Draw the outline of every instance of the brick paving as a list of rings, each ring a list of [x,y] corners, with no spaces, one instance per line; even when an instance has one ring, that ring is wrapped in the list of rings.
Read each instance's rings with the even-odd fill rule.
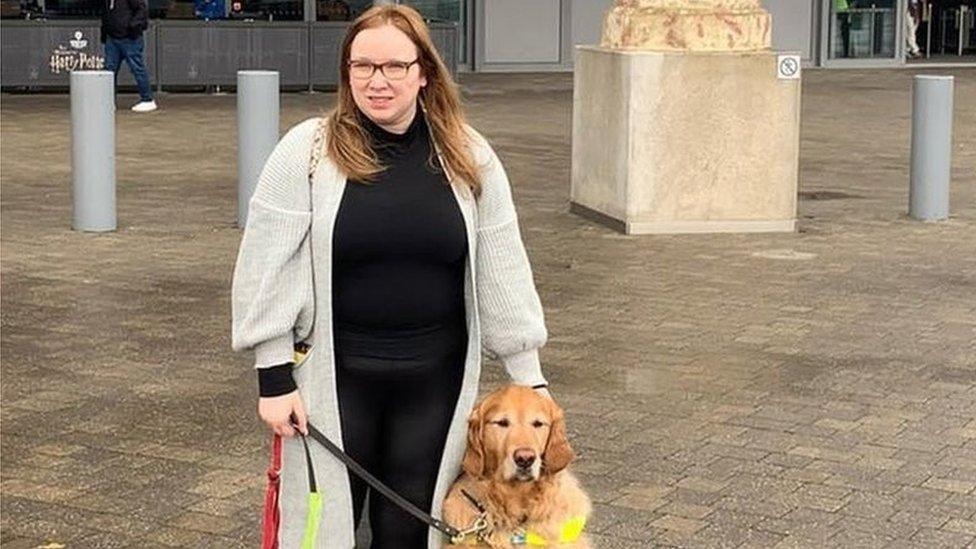
[[[568,213],[572,93],[571,75],[467,75],[463,80],[471,121],[491,139],[508,168],[552,337],[542,356],[580,457],[575,467],[596,504],[591,529],[597,547],[976,547],[976,72],[957,70],[951,220],[924,224],[907,218],[910,71],[808,71],[804,76],[799,229],[796,234],[626,237]],[[235,227],[235,97],[165,94],[160,113],[139,117],[122,108],[118,113],[118,232],[99,235],[72,233],[67,96],[2,96],[2,497],[0,540],[5,548],[34,548],[53,541],[71,547],[255,547],[268,439],[256,418],[255,381],[248,359],[229,350],[229,285],[240,232]],[[282,125],[287,127],[329,105],[332,94],[288,94],[282,98]],[[503,381],[498,368],[486,368],[485,391]]]

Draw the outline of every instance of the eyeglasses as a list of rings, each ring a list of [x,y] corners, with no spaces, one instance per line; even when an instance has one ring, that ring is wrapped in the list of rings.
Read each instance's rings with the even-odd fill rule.
[[[395,61],[391,61],[380,64],[359,60],[353,60],[349,61],[349,68],[351,77],[358,79],[370,79],[373,75],[378,67],[384,76],[390,80],[402,80],[406,77],[412,65],[419,63],[419,58],[411,62]]]

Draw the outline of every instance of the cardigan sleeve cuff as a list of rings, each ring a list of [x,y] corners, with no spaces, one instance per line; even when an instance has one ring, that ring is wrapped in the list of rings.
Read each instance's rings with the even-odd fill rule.
[[[297,386],[292,375],[294,364],[290,362],[283,364],[270,367],[257,369],[259,386],[259,395],[262,397],[274,397],[284,395],[292,392],[296,390]]]
[[[526,351],[522,351],[511,355],[500,357],[513,383],[517,385],[530,386],[548,383],[542,373],[538,353],[538,349],[531,349]]]
[[[263,342],[255,346],[255,368],[266,368],[294,361],[294,343],[292,334],[288,333],[280,337]]]

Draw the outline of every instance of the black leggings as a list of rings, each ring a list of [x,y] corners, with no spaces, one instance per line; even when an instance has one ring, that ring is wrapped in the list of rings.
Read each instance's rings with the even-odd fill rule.
[[[460,391],[464,368],[464,345],[460,349],[426,360],[397,360],[352,356],[337,353],[336,379],[344,449],[352,458],[394,490],[423,510],[429,512],[446,437]],[[399,508],[380,494],[370,490],[369,515],[373,549],[419,549],[427,547],[428,526]],[[356,528],[358,529],[368,485],[349,472]]]

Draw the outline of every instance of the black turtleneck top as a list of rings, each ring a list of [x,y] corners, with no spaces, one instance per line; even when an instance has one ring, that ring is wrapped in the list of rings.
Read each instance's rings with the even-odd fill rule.
[[[462,349],[467,340],[463,288],[468,245],[464,221],[451,188],[433,153],[428,127],[420,109],[404,134],[392,134],[361,115],[360,119],[385,170],[370,182],[348,180],[339,207],[333,233],[332,299],[334,328],[334,348],[336,355],[375,358],[394,368],[394,361],[435,360]],[[260,396],[278,396],[294,391],[291,363],[258,370]]]
[[[452,190],[432,151],[430,133],[420,109],[404,134],[387,132],[364,116],[359,117],[372,139],[373,147],[386,170],[371,182],[348,180],[338,211],[333,234],[333,311],[336,355],[404,360],[423,359],[443,356],[463,343],[466,331],[463,290],[465,265],[468,249],[464,221]]]

